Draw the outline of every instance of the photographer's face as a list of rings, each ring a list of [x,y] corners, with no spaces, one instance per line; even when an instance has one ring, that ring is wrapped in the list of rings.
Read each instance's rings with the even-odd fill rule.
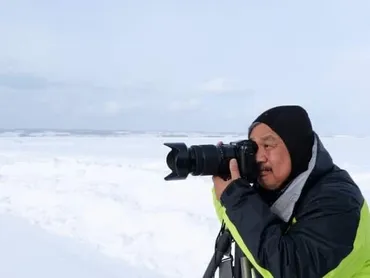
[[[270,127],[262,123],[254,127],[250,135],[250,139],[256,142],[258,146],[258,151],[256,157],[257,161],[260,165],[260,170],[259,183],[266,189],[278,189],[288,177],[291,170],[291,161],[289,153],[283,141]]]

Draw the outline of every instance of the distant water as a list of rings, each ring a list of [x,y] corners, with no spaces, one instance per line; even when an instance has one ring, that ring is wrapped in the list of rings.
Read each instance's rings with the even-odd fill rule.
[[[140,131],[118,130],[84,130],[72,129],[74,130],[65,129],[61,130],[61,129],[56,130],[50,129],[0,129],[0,137],[121,137],[134,136],[167,137],[208,137],[212,137],[229,136],[234,137],[245,136],[245,133],[216,132],[183,132],[161,131]]]

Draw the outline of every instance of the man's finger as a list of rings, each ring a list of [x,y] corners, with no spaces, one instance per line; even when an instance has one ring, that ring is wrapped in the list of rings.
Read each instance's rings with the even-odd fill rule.
[[[231,178],[234,179],[240,178],[240,174],[237,162],[237,161],[235,158],[230,160],[230,168]]]
[[[212,179],[213,183],[219,182],[218,181],[220,178],[219,177],[214,175],[213,177],[212,175]]]

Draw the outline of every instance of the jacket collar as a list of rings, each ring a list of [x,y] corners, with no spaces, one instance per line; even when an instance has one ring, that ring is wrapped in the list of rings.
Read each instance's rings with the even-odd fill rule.
[[[293,213],[293,211],[295,206],[302,193],[303,189],[307,189],[315,185],[318,179],[333,168],[334,164],[330,155],[323,145],[318,135],[315,132],[315,138],[314,143],[312,149],[312,156],[308,166],[307,170],[299,175],[289,184],[285,188],[276,201],[271,205],[271,211],[278,215],[280,218],[288,223]]]

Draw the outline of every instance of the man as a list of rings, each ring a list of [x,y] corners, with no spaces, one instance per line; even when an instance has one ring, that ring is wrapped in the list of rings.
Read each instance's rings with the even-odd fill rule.
[[[249,260],[260,277],[337,277],[341,278],[358,277],[370,277],[370,219],[367,204],[358,187],[347,172],[334,164],[330,155],[324,147],[317,134],[313,131],[309,117],[302,107],[290,105],[274,107],[263,113],[253,122],[250,128],[249,136],[258,146],[256,157],[260,169],[258,182],[251,187],[240,176],[236,159],[230,161],[231,180],[226,181],[218,177],[213,177],[214,186],[213,190],[214,202],[218,217],[230,232],[238,246]]]

